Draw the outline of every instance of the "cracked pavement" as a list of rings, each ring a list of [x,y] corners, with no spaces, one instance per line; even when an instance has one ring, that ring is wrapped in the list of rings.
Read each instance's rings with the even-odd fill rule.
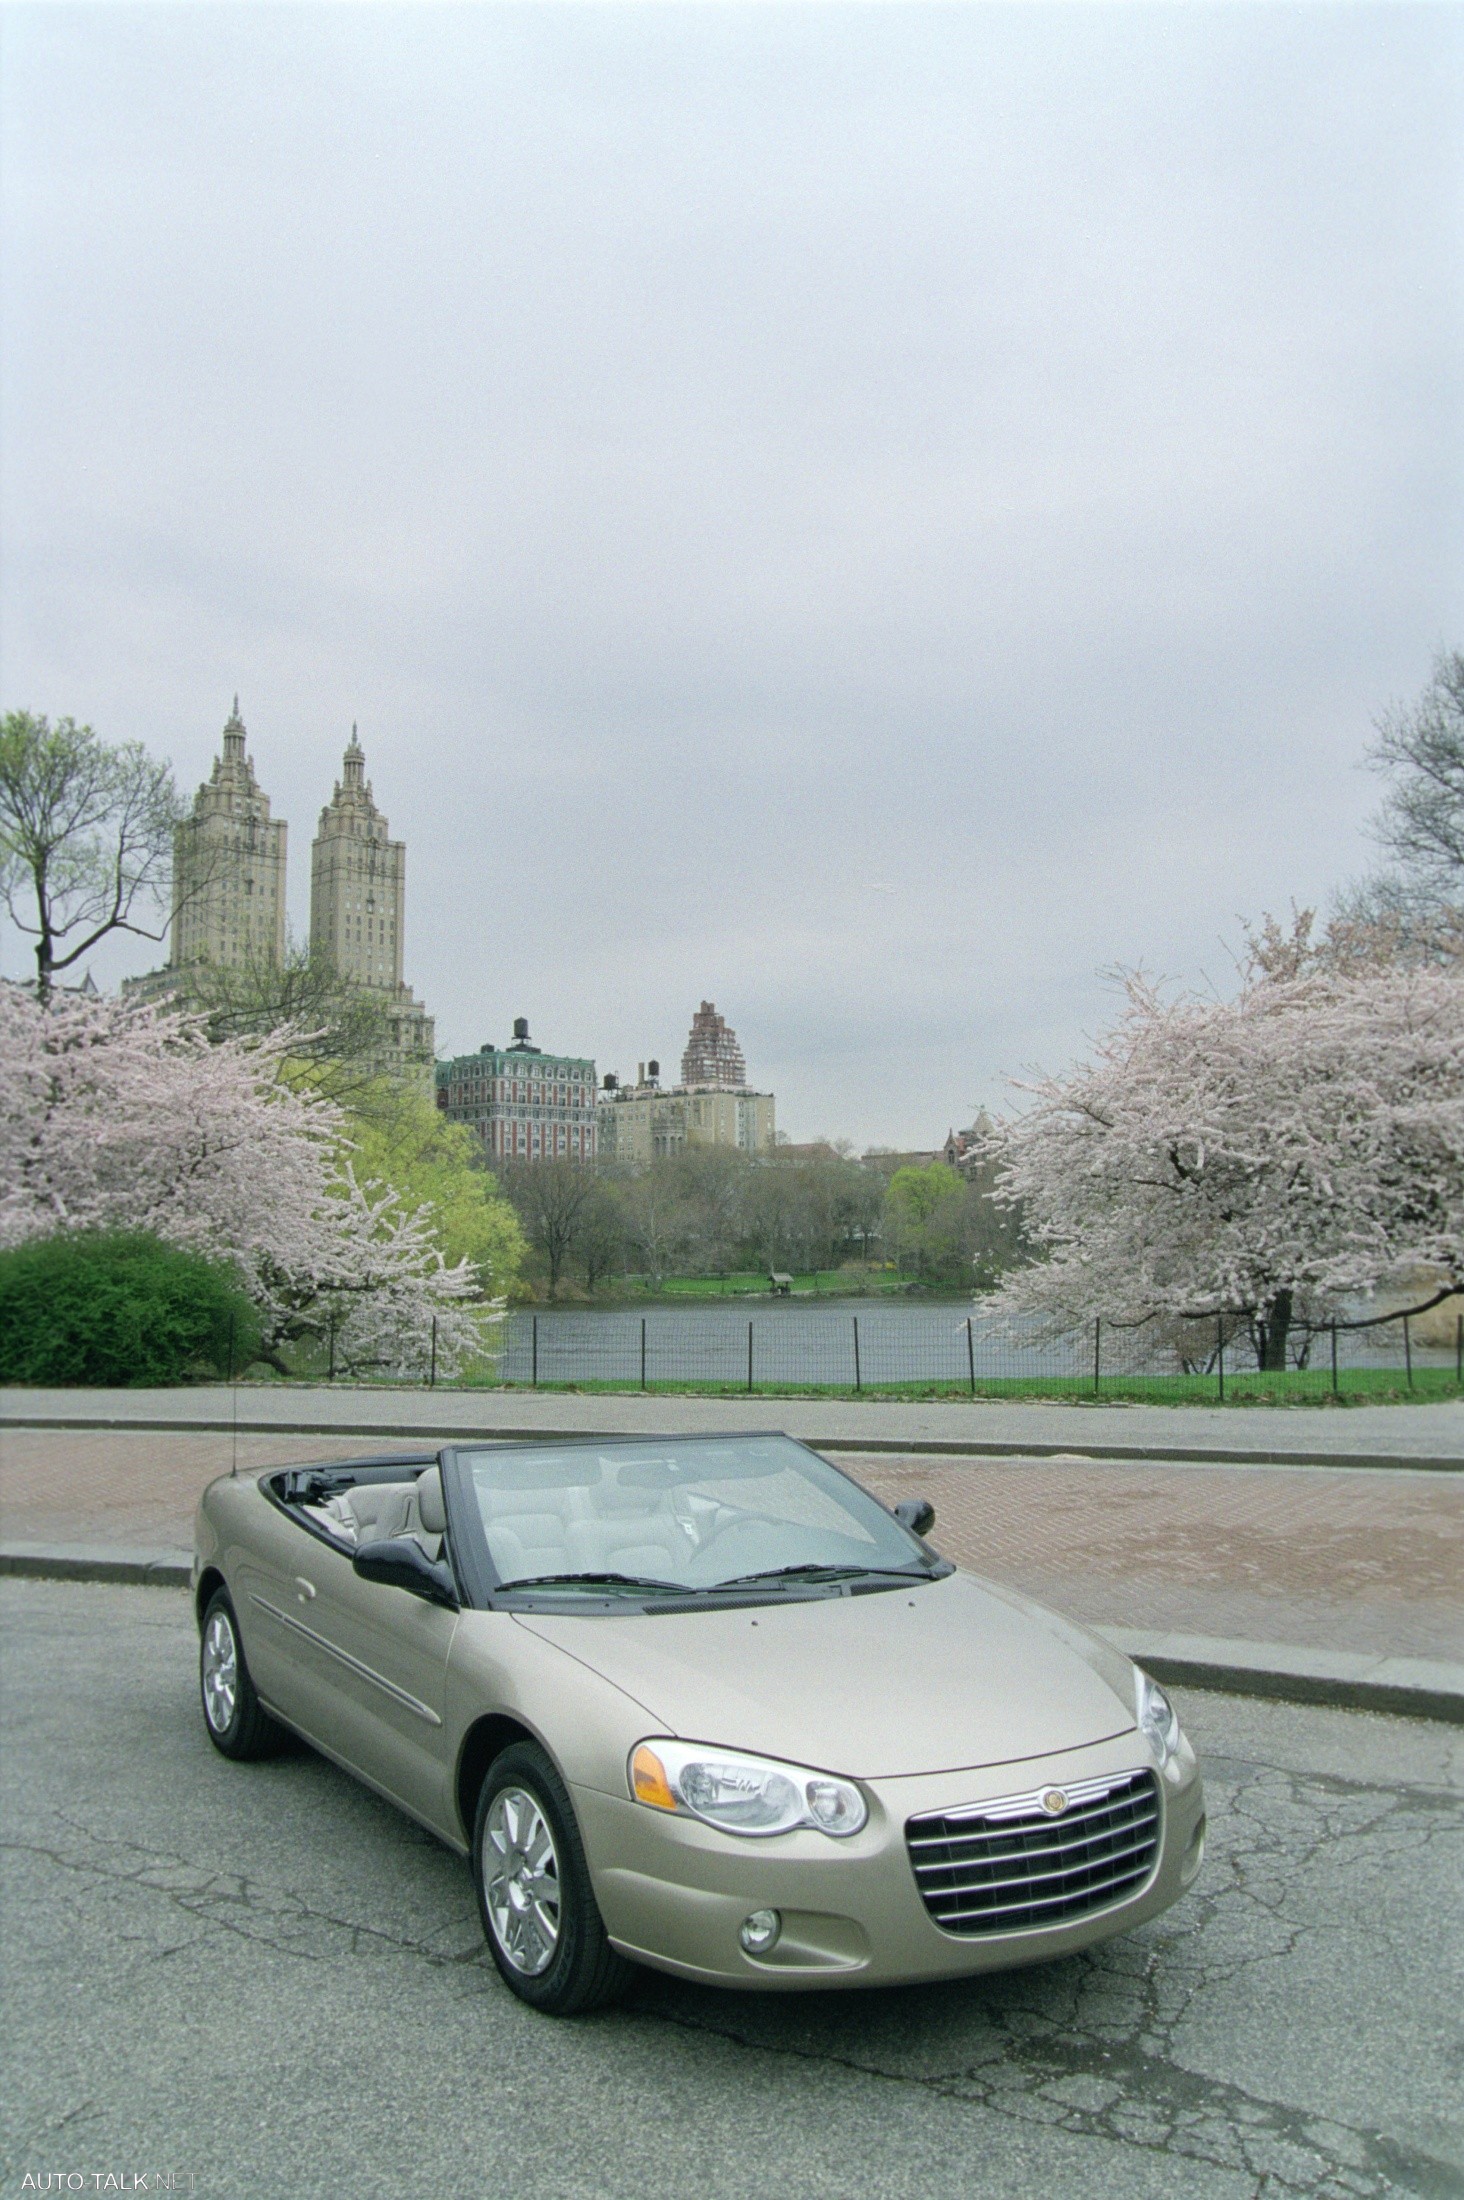
[[[32,2175],[162,2170],[191,2175],[200,2194],[515,2193],[515,2200],[576,2200],[677,2188],[738,2200],[777,2189],[929,2200],[1067,2189],[1119,2200],[1289,2200],[1289,2196],[1464,2195],[1464,1812],[1464,1734],[1438,1725],[1190,1694],[1180,1704],[1206,1765],[1211,1849],[1195,1892],[1147,1928],[1062,1963],[931,1988],[766,1997],[717,1994],[646,1973],[625,2008],[569,2025],[540,2019],[506,1994],[483,1947],[464,1862],[303,1747],[259,1767],[227,1765],[206,1744],[194,1694],[196,1639],[181,1591],[3,1582],[4,2096],[0,2196]]]

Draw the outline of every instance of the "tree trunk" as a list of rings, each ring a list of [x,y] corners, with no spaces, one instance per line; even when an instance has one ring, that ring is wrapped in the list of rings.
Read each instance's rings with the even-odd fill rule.
[[[1288,1288],[1280,1291],[1267,1303],[1257,1324],[1258,1359],[1261,1370],[1268,1372],[1284,1372],[1287,1367],[1287,1343],[1293,1315],[1293,1294]]]

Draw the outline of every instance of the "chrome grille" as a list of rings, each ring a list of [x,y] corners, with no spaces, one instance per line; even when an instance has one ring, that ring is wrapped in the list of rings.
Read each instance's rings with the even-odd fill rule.
[[[1154,1774],[1145,1769],[1062,1786],[1067,1807],[1053,1814],[1042,1803],[1056,1786],[942,1813],[925,1814],[906,1821],[906,1842],[915,1876],[929,1915],[946,1932],[962,1935],[994,1934],[1054,1925],[1109,1907],[1137,1891],[1154,1869],[1159,1843],[1159,1790]]]

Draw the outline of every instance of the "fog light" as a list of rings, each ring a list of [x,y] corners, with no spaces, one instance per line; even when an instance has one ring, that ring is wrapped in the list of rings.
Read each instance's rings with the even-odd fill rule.
[[[752,1955],[766,1954],[777,1942],[781,1929],[780,1913],[772,1909],[762,1909],[753,1912],[744,1921],[739,1932],[739,1940],[744,1951]]]

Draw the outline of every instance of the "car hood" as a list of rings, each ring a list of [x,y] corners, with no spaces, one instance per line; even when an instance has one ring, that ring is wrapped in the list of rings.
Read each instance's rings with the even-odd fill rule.
[[[1134,1728],[1127,1662],[1052,1614],[966,1574],[957,1573],[915,1589],[737,1607],[594,1616],[518,1612],[517,1623],[587,1666],[642,1704],[668,1734],[803,1762],[852,1777],[889,1778],[1003,1763],[1085,1746]]]

